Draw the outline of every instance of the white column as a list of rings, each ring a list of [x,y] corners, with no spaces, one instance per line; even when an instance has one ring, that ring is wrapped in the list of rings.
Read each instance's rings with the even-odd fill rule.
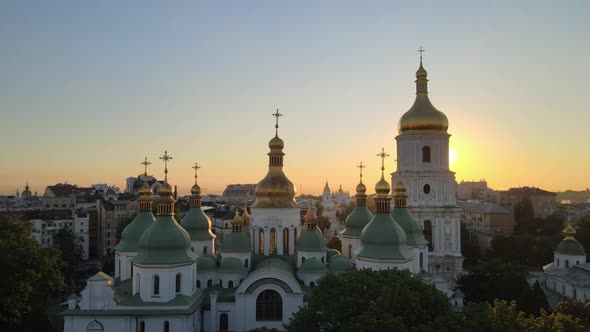
[[[215,291],[210,294],[210,331],[217,331],[217,324],[218,320],[217,315],[217,295],[218,295],[216,291]]]

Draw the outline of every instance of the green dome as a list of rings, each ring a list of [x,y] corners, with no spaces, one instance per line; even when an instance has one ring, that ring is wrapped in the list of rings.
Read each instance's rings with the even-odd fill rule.
[[[327,257],[329,261],[333,256],[338,255],[340,255],[340,253],[337,249],[333,249],[331,248],[327,250]]]
[[[201,256],[197,258],[197,272],[215,272],[217,267],[216,258],[209,254],[207,255]]]
[[[577,240],[573,239],[563,239],[558,245],[555,251],[555,253],[563,255],[581,256],[585,256],[586,255],[585,251],[583,247]]]
[[[245,272],[248,270],[247,269],[244,265],[239,259],[234,257],[229,257],[231,258],[224,258],[221,263],[220,267],[220,271],[223,273],[240,273]]]
[[[209,217],[204,213],[200,207],[191,207],[183,218],[181,222],[182,227],[188,232],[192,241],[202,241],[211,240],[216,237],[211,230],[211,221]]]
[[[240,231],[232,231],[232,233],[228,234],[224,239],[221,245],[220,253],[251,253],[252,249],[249,237],[244,232]]]
[[[139,240],[141,236],[154,222],[155,218],[151,211],[139,211],[131,223],[126,226],[123,231],[121,235],[121,239],[115,248],[118,252],[137,252],[139,245]]]
[[[359,206],[357,205],[346,219],[345,224],[346,228],[342,234],[343,236],[354,237],[360,237],[362,231],[365,226],[369,223],[373,216],[370,212],[366,206]]]
[[[422,228],[418,222],[411,216],[407,208],[403,207],[394,207],[393,212],[392,210],[391,215],[397,224],[399,224],[404,231],[407,238],[406,245],[411,246],[423,246],[428,244],[428,241],[425,240],[422,233]]]
[[[133,258],[133,262],[138,264],[145,265],[175,264],[195,262],[196,256],[190,249],[190,236],[177,222],[172,215],[159,215],[156,220],[141,236],[139,240],[139,251],[137,256]]]
[[[308,259],[304,262],[302,264],[298,272],[304,274],[325,274],[327,270],[324,264],[323,264],[316,258],[310,258],[312,259]]]
[[[342,272],[348,270],[352,268],[352,265],[349,259],[341,255],[334,255],[329,261],[329,267],[331,272],[336,273]]]
[[[361,234],[361,246],[356,252],[357,257],[364,257],[376,259],[384,259],[407,260],[412,259],[412,254],[409,250],[406,244],[407,239],[404,231],[392,218],[390,213],[377,213],[363,230]]]
[[[306,229],[301,232],[301,234],[297,240],[296,246],[296,250],[306,252],[326,252],[327,248],[325,240],[321,233],[317,227],[310,229]]]

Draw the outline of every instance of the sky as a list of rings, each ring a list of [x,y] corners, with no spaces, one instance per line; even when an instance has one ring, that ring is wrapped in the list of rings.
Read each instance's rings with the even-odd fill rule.
[[[166,149],[173,158],[169,166],[169,182],[178,187],[181,194],[190,192],[195,161],[200,164],[199,182],[205,193],[220,194],[228,183],[258,183],[267,172],[268,141],[274,136],[274,110],[281,109],[280,136],[285,142],[285,172],[300,193],[320,194],[326,179],[334,190],[340,185],[352,193],[358,181],[358,161],[366,165],[364,179],[369,188],[380,178],[380,148],[394,156],[398,119],[413,105],[419,46],[425,47],[424,66],[428,70],[430,99],[449,119],[450,144],[457,157],[452,167],[458,181],[486,179],[494,190],[526,185],[555,190],[590,188],[590,101],[586,79],[590,75],[589,1],[110,1],[0,1],[0,139],[1,145],[0,194],[11,194],[29,181],[31,188],[42,193],[46,185],[64,182],[85,186],[95,183],[114,184],[124,188],[125,178],[144,172],[140,163],[146,156],[152,163],[148,172],[162,179],[164,165],[158,158]],[[386,159],[386,173],[395,172],[395,157]]]

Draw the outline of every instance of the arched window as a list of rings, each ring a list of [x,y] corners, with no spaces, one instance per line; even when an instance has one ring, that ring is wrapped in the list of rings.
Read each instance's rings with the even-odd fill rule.
[[[431,253],[433,251],[432,236],[432,223],[430,220],[426,220],[425,222],[424,220],[423,232],[424,238],[427,242],[428,240],[428,249]]]
[[[265,230],[261,229],[259,231],[259,254],[264,254],[264,231]]]
[[[131,277],[133,277],[134,273],[134,271],[133,264],[131,264],[130,268],[131,266]]]
[[[100,332],[104,331],[102,324],[96,320],[94,320],[87,326],[86,331],[93,332]]]
[[[275,228],[271,228],[270,233],[270,241],[269,254],[272,255],[276,254],[276,232]]]
[[[289,254],[289,229],[285,227],[283,230],[283,254],[285,255]]]
[[[208,247],[206,246],[204,246],[203,249],[203,254],[207,254]]]
[[[170,326],[169,321],[164,321],[164,332],[169,332],[170,330]]]
[[[324,263],[324,257],[321,257],[321,263]]]
[[[256,321],[282,321],[283,306],[282,299],[279,293],[273,290],[265,290],[259,294],[256,301]]]
[[[560,261],[558,257],[557,262],[557,266],[560,267]]]
[[[145,322],[143,321],[141,321],[139,325],[139,332],[145,332]]]
[[[196,287],[199,288],[201,287],[200,280],[197,280],[196,283]]]
[[[234,286],[233,281],[230,280],[228,284],[228,288],[234,288]]]
[[[313,282],[310,282],[310,287],[315,287],[315,282],[311,281]]]
[[[137,289],[136,287],[137,292],[135,293],[140,292],[140,281],[141,283],[140,273],[137,273],[136,275],[137,285]]]
[[[423,258],[423,254],[421,251],[419,258],[419,266],[421,270],[423,269],[423,265],[424,261],[423,262],[424,256]]]
[[[303,264],[305,261],[305,257],[301,257],[301,263]]]
[[[569,268],[569,260],[565,260],[565,268]]]
[[[181,291],[181,275],[180,273],[176,275],[175,284],[176,293],[180,293]]]
[[[350,243],[348,246],[348,258],[351,259],[352,257],[352,246]]]
[[[207,282],[207,287],[212,287],[212,281],[210,278]]]
[[[431,162],[431,148],[428,146],[424,146],[422,150],[422,161],[425,162]]]
[[[244,264],[245,262],[245,267],[248,268],[248,265],[249,261],[246,257]]]
[[[229,318],[227,314],[226,313],[222,313],[220,316],[219,321],[219,328],[221,332],[225,332],[229,331]]]
[[[156,274],[153,278],[153,295],[159,295],[160,291],[160,277],[157,275]]]

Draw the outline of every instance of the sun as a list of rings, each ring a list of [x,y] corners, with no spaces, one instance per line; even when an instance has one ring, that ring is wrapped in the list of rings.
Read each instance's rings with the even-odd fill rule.
[[[449,166],[452,167],[454,166],[457,160],[457,154],[456,150],[452,147],[449,147]]]

